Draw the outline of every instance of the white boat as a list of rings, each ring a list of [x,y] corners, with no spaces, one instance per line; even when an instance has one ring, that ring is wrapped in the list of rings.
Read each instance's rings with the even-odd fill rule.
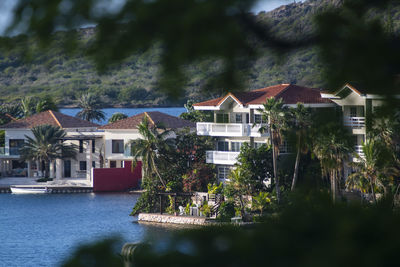
[[[52,189],[48,189],[47,187],[37,187],[15,186],[11,186],[10,188],[12,193],[15,194],[33,194],[50,193]]]

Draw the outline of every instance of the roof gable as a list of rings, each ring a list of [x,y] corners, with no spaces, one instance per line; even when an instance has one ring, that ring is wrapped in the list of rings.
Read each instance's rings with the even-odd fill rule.
[[[186,120],[160,112],[156,111],[146,112],[135,115],[103,126],[99,127],[99,129],[113,129],[118,130],[133,129],[137,129],[137,127],[142,121],[145,115],[148,118],[150,123],[154,125],[154,124],[158,124],[162,123],[166,128],[171,129],[176,129],[188,127],[195,127],[194,123]]]
[[[57,112],[49,110],[42,112],[25,118],[10,122],[0,127],[6,129],[30,129],[37,126],[44,125],[48,125],[57,126],[61,128],[87,128],[98,127],[99,125],[91,122]]]

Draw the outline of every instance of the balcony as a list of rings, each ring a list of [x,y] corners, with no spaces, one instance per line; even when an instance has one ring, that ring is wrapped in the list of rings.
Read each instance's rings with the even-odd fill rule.
[[[259,133],[259,129],[264,125],[258,124],[253,127],[253,124],[247,123],[248,124],[238,123],[216,123],[199,122],[197,125],[197,135],[215,136],[238,137],[261,137],[268,136],[270,132],[266,131],[264,134]]]
[[[347,126],[357,128],[361,128],[365,127],[365,117],[344,117],[344,125]]]
[[[364,153],[362,149],[362,145],[358,145],[354,147],[356,153],[362,158],[364,158]]]
[[[218,164],[229,165],[233,165],[237,162],[237,158],[240,152],[222,151],[206,151],[206,162],[209,163]]]
[[[4,147],[0,147],[0,157],[13,157],[18,158],[20,154],[19,151],[20,148],[18,147],[10,147],[12,148]]]

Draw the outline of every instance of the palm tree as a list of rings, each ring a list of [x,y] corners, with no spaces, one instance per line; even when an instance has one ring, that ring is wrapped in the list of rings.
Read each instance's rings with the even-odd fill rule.
[[[263,104],[263,108],[258,110],[262,115],[263,120],[268,121],[269,127],[270,139],[272,144],[273,160],[273,165],[275,184],[277,199],[278,203],[280,203],[280,193],[279,178],[277,174],[277,159],[279,155],[279,147],[283,142],[283,132],[286,128],[287,124],[287,119],[288,109],[281,98],[277,100],[277,99],[271,97],[266,99],[266,103]],[[268,129],[265,127],[261,127],[260,130],[261,133],[265,132]]]
[[[150,125],[146,115],[138,126],[138,130],[142,138],[142,139],[131,140],[129,144],[131,148],[131,154],[133,157],[135,162],[142,161],[142,165],[144,176],[145,178],[150,179],[155,176],[157,176],[160,182],[165,189],[167,185],[159,172],[157,164],[159,163],[160,151],[167,150],[171,149],[175,144],[174,139],[170,137],[171,131],[166,129],[163,125]]]
[[[309,130],[312,124],[311,115],[311,109],[304,107],[304,104],[298,103],[296,108],[291,109],[292,120],[293,118],[291,128],[294,129],[296,136],[297,153],[296,158],[294,171],[291,189],[293,191],[296,185],[297,180],[298,176],[298,170],[301,156],[301,152],[306,153],[308,149],[305,140],[307,136]]]
[[[356,170],[356,172],[350,175],[348,180],[348,185],[361,185],[356,189],[365,190],[363,180],[367,180],[369,185],[372,196],[375,204],[377,203],[375,189],[383,189],[385,196],[387,192],[386,182],[395,175],[399,175],[398,171],[393,164],[394,163],[391,151],[383,141],[376,140],[371,138],[362,145],[363,156],[356,155],[359,161],[352,163]]]
[[[67,158],[71,158],[75,157],[76,153],[76,146],[71,144],[68,145],[63,143],[63,139],[66,135],[65,131],[56,126],[48,125],[40,125],[42,126],[37,126],[32,129],[33,138],[29,136],[25,136],[26,140],[23,146],[20,150],[21,160],[36,160],[45,165],[44,169],[46,174],[48,178],[50,162],[56,159]]]
[[[324,130],[321,130],[318,135],[314,137],[314,142],[313,151],[319,160],[321,165],[322,175],[330,178],[332,200],[335,201],[337,192],[337,183],[340,178],[344,163],[349,156],[353,151],[353,146],[350,132],[337,123],[330,123],[324,126]]]
[[[101,121],[105,119],[105,114],[101,109],[101,103],[97,96],[91,93],[86,93],[81,96],[78,100],[78,106],[83,109],[75,116],[84,120],[91,121]]]
[[[21,99],[21,108],[23,113],[23,117],[28,117],[36,113],[36,100],[31,97],[23,97],[25,98]]]
[[[43,98],[38,100],[37,104],[36,105],[36,113],[38,113],[49,110],[56,111],[58,111],[58,108],[56,103],[52,97],[50,96],[46,96]]]
[[[108,123],[112,123],[126,118],[128,117],[126,114],[118,112],[115,113],[109,118]]]

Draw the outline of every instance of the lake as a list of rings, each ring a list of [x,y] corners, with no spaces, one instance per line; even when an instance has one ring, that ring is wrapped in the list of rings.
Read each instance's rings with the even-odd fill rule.
[[[106,124],[108,119],[111,117],[113,113],[119,112],[123,113],[129,116],[133,116],[143,112],[155,111],[159,111],[170,115],[178,117],[181,113],[186,112],[186,109],[183,107],[170,107],[166,108],[162,107],[157,107],[153,108],[108,108],[102,109],[104,112],[106,116],[106,120],[100,122],[100,124]],[[67,115],[74,116],[82,109],[76,108],[64,108],[59,111]]]
[[[56,266],[69,256],[79,244],[95,241],[99,239],[116,235],[120,236],[122,240],[119,249],[121,249],[124,242],[133,242],[142,240],[147,233],[159,235],[166,235],[179,228],[157,225],[141,224],[134,222],[135,218],[128,216],[139,195],[125,193],[107,194],[92,194],[30,194],[24,195],[0,194],[0,266]]]

